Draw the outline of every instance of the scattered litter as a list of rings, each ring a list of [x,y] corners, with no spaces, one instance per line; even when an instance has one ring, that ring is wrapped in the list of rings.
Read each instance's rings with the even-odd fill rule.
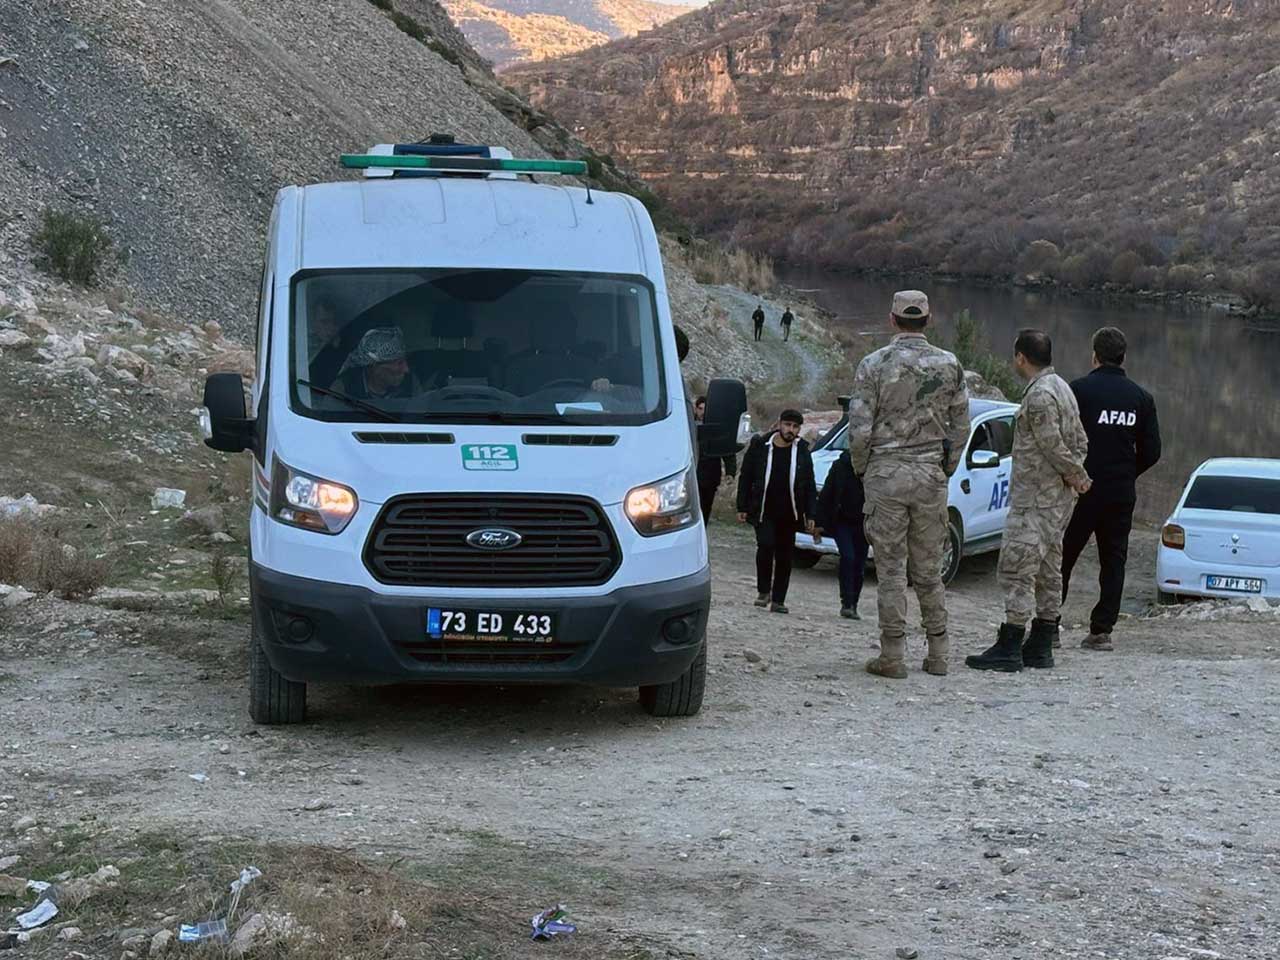
[[[31,910],[17,916],[16,921],[23,930],[29,930],[41,926],[49,921],[58,914],[58,907],[50,900],[46,899],[41,901]]]
[[[232,882],[230,886],[230,890],[233,895],[236,895],[256,879],[261,877],[262,873],[260,869],[254,866],[250,866],[242,869],[238,879]]]
[[[225,943],[229,939],[226,921],[221,919],[192,925],[184,924],[180,926],[178,937],[179,941],[187,943],[204,942],[214,942]]]
[[[42,894],[50,888],[52,884],[48,882],[33,880],[27,880],[26,889],[37,894]]]
[[[208,778],[207,774],[201,772],[197,773],[189,774],[189,778],[198,783],[203,783],[207,782]]]
[[[558,905],[543,912],[531,919],[532,929],[531,940],[549,940],[560,934],[572,934],[577,932],[577,926],[569,921],[566,908],[562,905]]]
[[[398,930],[402,930],[406,928],[407,922],[404,917],[400,914],[398,910],[393,909],[390,918],[390,924],[393,929]]]
[[[180,508],[184,506],[185,502],[186,492],[180,489],[159,487],[154,491],[151,503],[153,509]]]

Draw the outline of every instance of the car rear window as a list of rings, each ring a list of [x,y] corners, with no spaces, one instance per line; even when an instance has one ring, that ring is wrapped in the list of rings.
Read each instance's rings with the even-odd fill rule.
[[[1271,514],[1280,515],[1280,480],[1263,478],[1224,476],[1201,476],[1193,483],[1184,505],[1187,509],[1194,509]]]

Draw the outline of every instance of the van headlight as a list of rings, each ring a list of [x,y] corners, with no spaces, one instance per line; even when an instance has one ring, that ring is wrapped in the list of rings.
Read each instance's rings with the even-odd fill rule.
[[[353,489],[344,485],[312,476],[293,469],[275,457],[271,491],[270,516],[283,523],[331,535],[340,533],[348,524],[358,508],[358,499]]]
[[[691,468],[663,480],[635,488],[628,492],[624,502],[625,512],[639,533],[644,536],[653,536],[692,526],[697,520],[697,502],[693,494],[694,485]]]

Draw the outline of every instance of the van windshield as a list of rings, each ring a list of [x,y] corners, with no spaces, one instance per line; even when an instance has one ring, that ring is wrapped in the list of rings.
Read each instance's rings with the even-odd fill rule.
[[[319,419],[348,421],[576,423],[633,424],[652,422],[666,415],[666,403],[654,291],[648,282],[637,277],[519,270],[447,270],[313,270],[294,279],[290,336],[294,410]]]

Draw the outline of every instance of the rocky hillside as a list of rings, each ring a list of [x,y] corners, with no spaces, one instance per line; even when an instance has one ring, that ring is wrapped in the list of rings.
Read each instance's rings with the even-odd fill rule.
[[[1280,137],[1280,72],[1273,52],[1280,39],[1279,0],[1170,0],[1157,6],[1118,0],[1037,0],[1031,3],[960,0],[946,4],[908,0],[722,0],[649,33],[558,61],[515,68],[504,77],[598,146],[626,161],[705,228],[782,257],[841,267],[931,268],[969,274],[1046,274],[1081,286],[1107,282],[1183,290],[1233,277],[1242,288],[1275,275],[1280,256],[1280,181],[1273,174]]]
[[[573,53],[622,37],[631,36],[660,25],[690,11],[694,7],[648,0],[443,0],[445,7],[476,50],[499,68],[514,62],[543,60]]]
[[[46,206],[103,219],[125,261],[107,281],[127,289],[140,303],[200,323],[216,320],[234,337],[249,332],[265,226],[274,194],[281,185],[339,178],[337,154],[381,141],[418,139],[436,131],[450,131],[463,140],[504,144],[520,155],[588,156],[598,185],[644,194],[642,185],[595,155],[552,120],[503,88],[435,0],[277,0],[268,6],[252,0],[217,0],[196,4],[120,4],[112,0],[11,0],[0,7],[0,250],[13,266],[31,260],[30,239]],[[703,298],[680,312],[696,342],[710,318]]]

